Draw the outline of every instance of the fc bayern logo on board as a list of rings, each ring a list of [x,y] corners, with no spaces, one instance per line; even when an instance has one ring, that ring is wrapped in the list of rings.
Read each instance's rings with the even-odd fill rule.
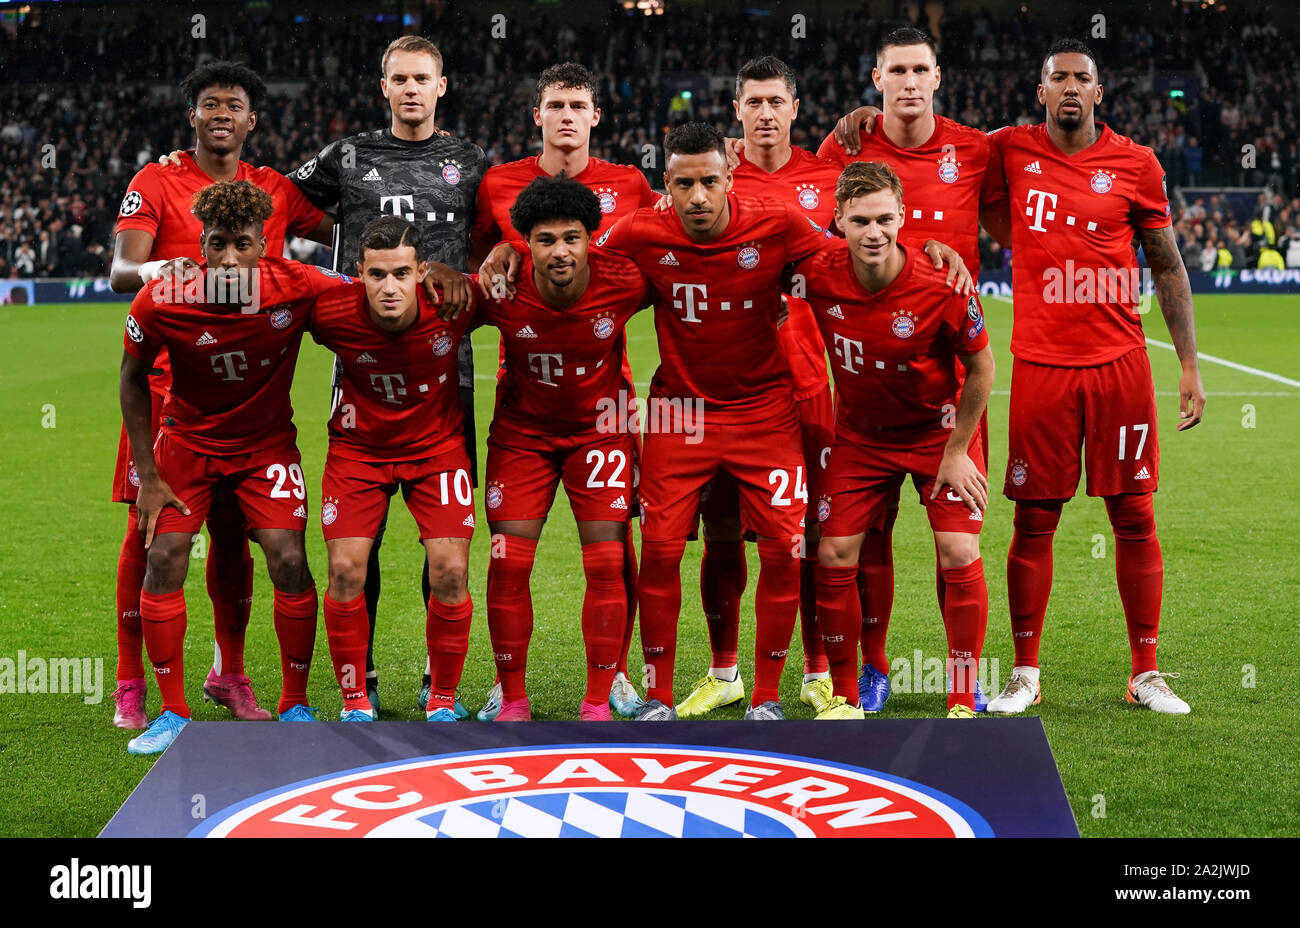
[[[1092,175],[1090,182],[1091,189],[1098,194],[1103,194],[1107,193],[1112,189],[1113,183],[1113,174],[1102,170],[1099,170]]]
[[[450,185],[457,185],[461,178],[461,174],[457,165],[453,163],[448,163],[443,166],[441,171],[444,181]]]
[[[428,757],[348,770],[271,790],[214,814],[190,834],[197,837],[991,837],[994,833],[984,818],[961,801],[925,785],[869,769],[803,757],[732,748],[637,744],[589,745],[578,744],[489,750]]]
[[[613,319],[607,316],[601,316],[594,321],[593,326],[593,331],[595,336],[600,339],[607,339],[613,334],[615,327]]]
[[[331,501],[328,501],[323,504],[321,512],[321,518],[322,524],[327,526],[333,524],[336,520],[338,516],[338,509],[335,503]]]
[[[270,322],[273,327],[279,330],[285,329],[292,323],[293,317],[292,311],[286,308],[281,308],[270,313]]]
[[[806,210],[811,210],[816,209],[819,205],[819,194],[817,189],[809,184],[798,188],[798,194],[797,194],[799,205]]]
[[[738,262],[739,266],[745,269],[752,269],[758,265],[760,258],[758,249],[752,246],[744,246],[738,253]]]
[[[452,350],[453,340],[449,335],[439,335],[433,342],[432,350],[435,355],[439,357],[445,356]]]
[[[955,183],[959,178],[959,166],[957,162],[946,160],[939,163],[938,172],[938,176],[941,182],[948,184]]]

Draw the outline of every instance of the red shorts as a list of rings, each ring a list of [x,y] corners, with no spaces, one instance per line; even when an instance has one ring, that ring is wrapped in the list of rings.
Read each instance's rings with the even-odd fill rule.
[[[1009,418],[1009,456],[1003,493],[1012,500],[1067,499],[1074,496],[1080,479],[1080,448],[1082,444],[1087,473],[1086,494],[1093,497],[1132,493],[1151,493],[1157,490],[1159,455],[1154,388],[1146,348],[1137,348],[1111,362],[1093,367],[1073,368],[1042,365],[1014,359]]]
[[[773,420],[741,424],[703,423],[703,430],[693,435],[651,432],[645,436],[643,476],[641,486],[642,538],[653,542],[686,538],[696,524],[703,489],[720,473],[729,474],[735,481],[742,524],[762,538],[801,539],[807,506],[807,480],[798,418],[792,407],[788,413]]]
[[[637,443],[631,433],[590,431],[544,437],[522,433],[498,420],[493,422],[488,439],[485,503],[490,522],[545,519],[552,506],[557,486],[562,481],[576,521],[627,521],[635,505],[640,464]]]
[[[157,520],[156,533],[181,532],[195,534],[205,520],[212,505],[214,493],[220,485],[234,495],[250,529],[281,529],[305,531],[307,519],[307,499],[299,452],[293,444],[244,454],[213,456],[196,452],[180,444],[165,428],[158,436],[154,450],[160,477],[190,509],[188,517],[172,506],[164,507]]]
[[[910,475],[934,531],[955,532],[978,534],[982,529],[983,515],[972,511],[951,489],[943,490],[934,500],[929,499],[948,438],[948,432],[937,432],[925,442],[907,445],[867,443],[861,436],[838,436],[825,477],[825,489],[817,504],[822,537],[845,537],[883,528],[887,509],[894,505],[904,479]],[[967,453],[982,474],[986,473],[985,456],[977,429]]]
[[[124,423],[121,428],[113,482],[112,502],[134,503],[137,497],[140,483]],[[162,404],[166,393],[152,389],[153,379],[151,377],[151,407],[150,434],[156,439],[159,431]]]
[[[342,538],[374,538],[387,512],[390,499],[400,488],[408,508],[415,520],[421,538],[472,538],[475,526],[473,495],[468,458],[462,447],[444,454],[420,460],[400,462],[361,462],[328,452],[322,483],[321,524],[326,541]]]

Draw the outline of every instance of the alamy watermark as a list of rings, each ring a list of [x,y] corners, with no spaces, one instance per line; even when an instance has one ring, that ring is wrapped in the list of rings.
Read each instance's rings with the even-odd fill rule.
[[[84,704],[97,705],[103,700],[104,658],[28,657],[26,650],[18,650],[16,658],[0,657],[0,695],[51,694],[82,694]]]

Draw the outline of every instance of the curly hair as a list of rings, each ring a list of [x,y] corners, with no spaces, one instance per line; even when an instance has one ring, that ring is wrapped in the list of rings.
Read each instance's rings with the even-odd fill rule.
[[[565,176],[536,178],[520,193],[510,211],[510,222],[520,234],[527,237],[535,226],[543,222],[571,220],[580,222],[590,234],[599,227],[602,217],[599,201],[594,193],[582,184]]]
[[[192,213],[200,220],[205,230],[213,229],[240,230],[252,225],[261,225],[273,214],[273,200],[268,192],[247,181],[226,182],[222,181],[206,186],[195,193],[192,203]]]
[[[248,97],[250,109],[257,112],[266,96],[266,85],[256,72],[244,64],[226,60],[213,60],[195,68],[180,84],[180,89],[185,101],[190,107],[197,108],[199,96],[204,90],[214,87],[243,89]]]

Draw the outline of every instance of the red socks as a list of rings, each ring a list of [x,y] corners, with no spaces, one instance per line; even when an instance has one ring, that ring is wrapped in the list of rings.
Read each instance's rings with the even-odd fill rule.
[[[817,557],[802,557],[800,568],[800,599],[799,608],[801,632],[804,654],[804,674],[825,673],[828,669],[828,662],[818,626],[817,593]]]
[[[460,604],[445,604],[431,596],[429,600],[426,623],[426,636],[431,672],[431,695],[425,710],[430,712],[445,708],[454,711],[455,691],[460,682],[468,647],[473,603],[469,596]]]
[[[1062,501],[1050,501],[1042,505],[1017,503],[1014,516],[1014,532],[1008,554],[1007,571],[1008,593],[1016,666],[1038,667],[1039,649],[1045,614],[1052,584],[1053,555],[1052,548],[1053,538],[1061,513]]]
[[[213,606],[216,655],[214,666],[219,674],[243,674],[246,630],[249,622],[253,589],[254,563],[250,555],[243,515],[237,507],[214,509],[208,521],[210,544],[205,572],[207,590]]]
[[[142,658],[143,635],[140,608],[140,596],[147,567],[146,552],[140,532],[137,508],[133,505],[128,508],[127,527],[119,555],[116,589],[117,627],[117,646],[118,650],[116,678],[119,682],[145,676]]]
[[[1116,577],[1125,615],[1130,645],[1133,675],[1157,669],[1156,652],[1163,583],[1163,563],[1161,550],[1156,533],[1152,495],[1148,494],[1124,494],[1106,498],[1105,502],[1116,540]]]
[[[336,601],[327,592],[323,601],[323,610],[330,655],[343,697],[345,712],[355,709],[372,710],[366,691],[366,655],[369,628],[364,593],[347,602]]]
[[[487,582],[487,613],[489,632],[504,701],[512,701],[527,697],[525,679],[528,649],[534,620],[529,581],[534,562],[537,541],[511,535],[500,534],[492,536]]]
[[[952,679],[948,696],[948,709],[960,703],[974,710],[974,688],[977,680],[979,660],[986,631],[988,612],[988,596],[981,558],[963,567],[941,568],[945,591],[943,617],[949,645],[948,670]]]
[[[861,642],[863,661],[883,673],[889,673],[889,665],[886,653],[886,640],[894,595],[894,572],[892,556],[892,529],[897,513],[896,509],[888,511],[884,532],[868,532],[865,536],[859,557],[858,580],[862,619]]]
[[[778,700],[780,679],[796,622],[798,609],[801,559],[796,556],[789,541],[761,538],[758,542],[760,570],[756,592],[755,610],[756,620],[755,673],[751,704],[754,708],[765,702]]]
[[[701,603],[705,614],[712,654],[710,666],[722,668],[736,666],[738,662],[738,642],[741,601],[747,581],[747,566],[744,541],[715,541],[705,540],[700,572]]]
[[[843,696],[850,705],[859,705],[859,694],[857,680],[857,636],[862,626],[858,585],[859,567],[830,567],[818,565],[817,572],[818,620],[834,688],[834,695]]]
[[[669,541],[651,541],[643,539],[638,589],[643,657],[647,668],[647,701],[658,700],[666,706],[674,706],[673,683],[677,630],[681,606],[680,566],[685,547],[685,538]]]
[[[587,656],[587,685],[584,702],[601,705],[608,699],[616,670],[624,631],[627,626],[628,610],[625,598],[624,543],[611,541],[594,543],[582,547],[582,553],[586,587],[582,611],[582,630]]]
[[[626,623],[623,634],[617,672],[628,676],[627,661],[634,634],[637,605],[638,566],[632,528],[629,523],[623,544],[623,558],[624,596],[626,603]]]
[[[276,713],[282,713],[295,705],[307,705],[307,685],[315,640],[318,597],[314,585],[306,591],[294,595],[276,589],[274,593],[274,627],[281,651],[282,689]]]
[[[190,712],[185,698],[183,656],[183,649],[186,626],[186,607],[183,589],[168,594],[152,594],[140,591],[140,611],[144,640],[162,698],[161,711],[170,711],[188,720]]]

